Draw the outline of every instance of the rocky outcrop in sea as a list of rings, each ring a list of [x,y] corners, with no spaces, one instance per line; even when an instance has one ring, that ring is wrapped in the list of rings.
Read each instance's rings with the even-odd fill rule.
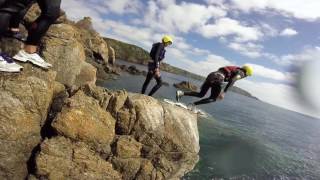
[[[165,103],[148,96],[130,93],[122,90],[112,91],[95,85],[99,69],[105,66],[111,66],[114,61],[109,59],[115,55],[108,45],[90,26],[88,18],[76,23],[68,20],[63,13],[60,21],[53,25],[43,40],[41,48],[41,54],[48,62],[53,64],[53,68],[47,71],[34,66],[28,63],[23,63],[24,71],[16,74],[0,72],[0,179],[128,179],[178,179],[188,172],[193,169],[198,160],[199,140],[196,115],[183,109]],[[16,40],[2,39],[0,43],[0,50],[13,55],[19,50],[22,44]],[[38,14],[38,9],[34,6],[27,17],[32,18]]]
[[[197,91],[198,87],[190,82],[186,81],[182,81],[182,82],[174,84],[173,86],[179,89],[189,91]]]

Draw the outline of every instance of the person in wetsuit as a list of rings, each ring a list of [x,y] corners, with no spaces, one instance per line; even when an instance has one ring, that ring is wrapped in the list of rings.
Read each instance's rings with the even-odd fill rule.
[[[60,14],[60,10],[61,0],[36,0],[41,10],[41,14],[31,25],[28,29],[28,36],[23,50],[19,51],[19,53],[13,57],[16,60],[24,62],[30,62],[45,69],[49,69],[52,65],[44,61],[37,53],[38,49],[41,39],[45,34],[49,28],[56,20]],[[11,20],[22,12],[25,14],[26,10],[34,0],[8,0],[1,3],[0,8],[0,37],[5,35],[9,28]],[[8,63],[2,63],[0,70],[6,71],[6,69],[10,70],[10,68],[7,68]],[[2,59],[6,60],[6,57],[2,56]]]
[[[142,87],[141,93],[144,94],[152,78],[156,78],[155,79],[157,83],[152,89],[148,95],[151,96],[162,86],[162,81],[160,71],[160,62],[165,58],[165,54],[166,52],[165,48],[173,43],[173,41],[171,37],[166,35],[162,38],[162,42],[154,43],[150,52],[150,56],[152,60],[152,62],[149,62],[148,65],[148,73],[146,77],[146,79]]]
[[[224,98],[224,94],[228,91],[229,88],[233,86],[236,81],[244,78],[248,76],[252,76],[253,72],[253,68],[252,67],[248,65],[244,65],[243,67],[232,66],[228,66],[220,68],[218,71],[210,73],[207,77],[201,88],[200,92],[185,92],[178,90],[176,93],[176,98],[178,102],[182,96],[191,96],[200,98],[204,97],[209,89],[211,88],[211,93],[210,97],[202,99],[191,104],[192,105],[196,105],[205,104],[209,103],[214,102],[218,99],[222,99]],[[224,89],[222,91],[222,86],[223,82],[227,82],[228,83]]]

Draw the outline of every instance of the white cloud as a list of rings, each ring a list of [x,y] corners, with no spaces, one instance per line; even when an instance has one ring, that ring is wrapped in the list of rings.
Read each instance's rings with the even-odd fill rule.
[[[225,0],[206,0],[204,1],[208,4],[224,5],[225,4]]]
[[[308,61],[319,60],[320,58],[320,47],[306,47],[302,52],[295,54],[290,54],[284,55],[279,58],[276,59],[275,62],[280,65],[288,66],[292,65],[293,66],[300,66],[304,63]]]
[[[224,17],[226,18],[221,18],[217,20],[214,24],[208,24],[204,25],[199,28],[199,33],[208,38],[226,36],[235,36],[235,40],[239,42],[252,41],[256,41],[262,38],[264,36],[263,35],[258,28],[241,25],[239,21]]]
[[[262,56],[262,52],[263,46],[258,44],[250,43],[252,42],[244,43],[239,43],[233,42],[229,44],[228,47],[236,51],[241,54],[251,58],[257,58]]]
[[[195,55],[206,55],[210,54],[210,51],[203,49],[193,47],[190,43],[186,42],[186,40],[184,38],[177,36],[175,37],[174,38],[174,47],[175,47],[180,50],[184,51],[185,53],[189,53]]]
[[[108,1],[104,1],[104,5],[112,12],[119,14],[130,13],[138,13],[140,9],[141,9],[143,5],[142,4],[139,0],[106,0]]]
[[[265,36],[274,37],[279,35],[279,34],[278,30],[274,27],[269,25],[270,24],[265,23],[261,23],[260,26],[261,31],[262,31]]]
[[[179,37],[175,37],[174,40],[174,46],[180,49],[185,49],[183,50],[190,49],[191,49],[191,45],[186,42],[184,38]]]
[[[113,37],[115,36],[126,42],[128,42],[136,44],[148,49],[151,47],[152,43],[160,41],[162,35],[161,34],[157,34],[150,28],[141,28],[124,24],[119,22],[108,20],[107,19],[104,23],[107,28],[108,28],[106,32],[109,32],[106,35]]]
[[[191,54],[192,53],[195,55],[206,55],[210,54],[210,51],[208,50],[196,48],[194,48],[191,50]]]
[[[248,80],[241,80],[235,84],[239,87],[244,89],[253,94],[261,100],[268,103],[288,109],[293,111],[300,112],[316,117],[320,118],[320,113],[316,111],[311,110],[304,106],[304,105],[306,105],[299,101],[298,97],[297,96],[295,88],[291,86],[283,84],[271,83],[259,82],[255,82]]]
[[[294,81],[294,78],[295,74],[293,73],[286,72],[282,72],[277,70],[268,68],[260,65],[254,64],[248,64],[251,65],[253,67],[254,71],[254,76],[258,76],[263,77],[269,79],[280,81],[290,82],[290,83]]]
[[[160,1],[157,3],[153,1],[149,1],[148,4],[147,11],[145,14],[145,24],[151,27],[157,28],[163,31],[177,32],[181,32],[186,33],[206,23],[213,18],[226,16],[226,11],[218,7],[210,5],[209,6],[193,3],[181,2],[180,4],[176,4],[174,1],[170,1],[167,3]]]
[[[207,55],[205,59],[200,61],[195,62],[195,61],[189,59],[187,54],[178,49],[174,48],[168,48],[167,58],[166,58],[171,65],[185,69],[189,71],[203,76],[207,76],[208,74],[217,70],[221,67],[233,64],[235,64],[219,55],[211,54]]]
[[[62,10],[63,8],[66,12],[69,18],[73,20],[79,20],[87,16],[87,17],[91,17],[92,19],[101,20],[100,15],[98,11],[95,11],[95,4],[87,3],[83,2],[85,1],[69,0],[63,0],[62,3]]]
[[[290,36],[294,36],[298,34],[299,33],[295,30],[291,28],[287,28],[283,30],[280,34],[281,36],[285,36],[289,37]]]
[[[234,7],[247,12],[252,11],[270,10],[276,11],[285,15],[301,19],[312,21],[316,20],[320,18],[320,10],[319,12],[320,5],[320,1],[316,0],[231,0],[232,4],[233,2]]]

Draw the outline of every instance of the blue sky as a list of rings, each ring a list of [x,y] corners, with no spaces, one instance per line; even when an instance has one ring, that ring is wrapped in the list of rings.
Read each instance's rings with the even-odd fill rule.
[[[320,1],[314,0],[183,0],[63,0],[63,8],[71,19],[78,20],[85,16],[92,16],[95,29],[102,35],[135,44],[149,50],[153,42],[158,42],[165,33],[174,36],[174,45],[167,50],[166,62],[204,76],[222,66],[233,64],[237,65],[250,64],[255,68],[255,75],[250,79],[238,81],[237,86],[241,87],[266,102],[292,110],[315,116],[320,117],[319,110],[311,110],[297,101],[296,94],[292,85],[295,81],[297,74],[296,70],[309,61],[320,60],[320,30]],[[306,84],[309,95],[313,94],[312,98],[320,99],[320,94],[314,92],[320,89],[316,83]],[[319,82],[317,78],[310,82]]]

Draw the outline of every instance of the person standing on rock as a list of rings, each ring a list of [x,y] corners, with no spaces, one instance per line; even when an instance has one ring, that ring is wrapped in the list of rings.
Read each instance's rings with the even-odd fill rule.
[[[200,98],[204,97],[209,89],[211,88],[211,94],[209,98],[205,98],[193,103],[191,103],[191,107],[192,106],[214,102],[218,99],[220,100],[224,99],[225,94],[228,90],[229,88],[233,86],[236,81],[244,78],[253,75],[253,69],[252,67],[248,65],[241,66],[243,67],[231,66],[221,67],[218,71],[210,73],[207,77],[201,88],[200,92],[185,92],[178,90],[176,93],[176,100],[179,101],[182,96],[191,96]],[[224,89],[222,91],[222,86],[223,82],[228,82],[228,83]]]
[[[60,10],[61,0],[36,0],[41,10],[41,14],[31,25],[28,29],[28,36],[25,45],[24,49],[19,51],[19,53],[13,57],[16,60],[23,62],[30,62],[42,68],[47,69],[53,66],[48,63],[37,54],[38,47],[42,38],[45,34],[49,28],[56,20],[60,14]],[[6,31],[7,32],[10,25],[10,21],[17,15],[28,8],[33,1],[34,0],[6,0],[0,7],[0,37],[5,36]],[[20,65],[15,64],[15,63],[8,59],[8,56],[1,56],[0,61],[0,71],[14,72],[18,72],[22,69]]]
[[[150,56],[152,60],[152,62],[149,62],[148,65],[148,71],[145,82],[144,83],[141,92],[143,94],[145,94],[145,92],[152,78],[156,78],[155,79],[157,83],[152,89],[149,94],[149,96],[152,96],[162,85],[162,81],[160,71],[160,62],[165,58],[165,54],[166,52],[165,48],[173,43],[173,41],[171,37],[167,35],[162,38],[162,42],[154,43],[150,52]]]

